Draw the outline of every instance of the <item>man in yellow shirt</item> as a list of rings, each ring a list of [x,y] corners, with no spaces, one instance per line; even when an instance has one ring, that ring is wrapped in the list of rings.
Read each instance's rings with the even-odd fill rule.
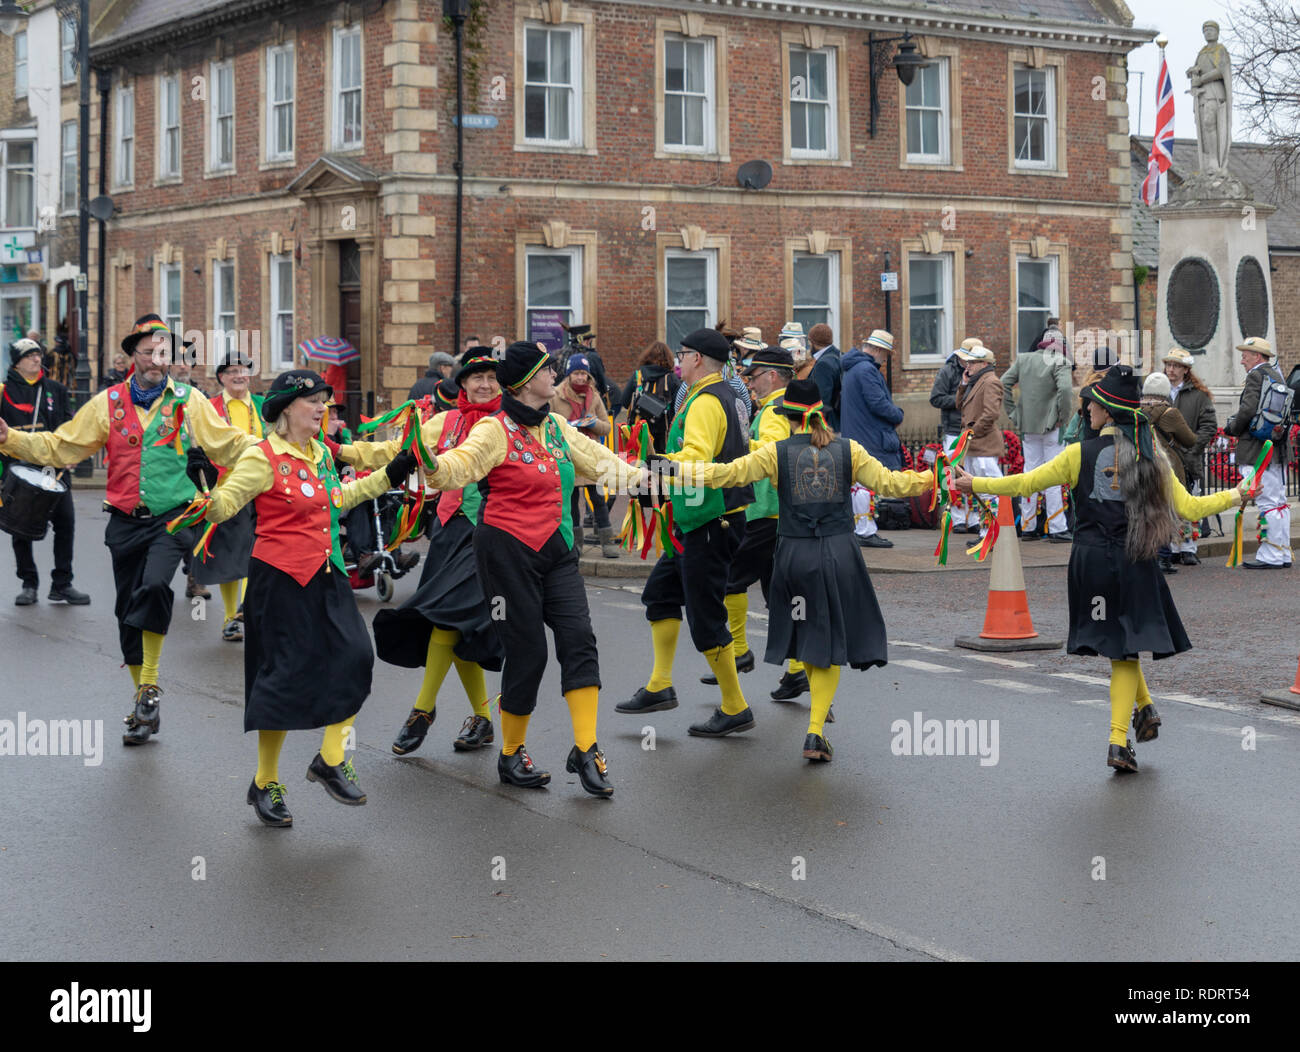
[[[648,578],[642,596],[653,639],[654,665],[649,682],[628,701],[616,706],[616,711],[637,715],[676,708],[678,703],[672,680],[672,668],[683,607],[695,648],[705,656],[721,688],[722,704],[707,721],[688,727],[692,736],[719,737],[751,729],[755,721],[739,686],[731,631],[724,597],[731,564],[745,534],[745,509],[753,500],[753,487],[744,485],[718,490],[677,484],[670,494],[675,536],[683,546],[680,555],[665,551]],[[682,379],[689,389],[668,433],[667,458],[693,462],[729,462],[749,453],[749,438],[737,408],[738,395],[720,373],[730,356],[730,342],[716,330],[700,329],[683,338],[679,359]]]

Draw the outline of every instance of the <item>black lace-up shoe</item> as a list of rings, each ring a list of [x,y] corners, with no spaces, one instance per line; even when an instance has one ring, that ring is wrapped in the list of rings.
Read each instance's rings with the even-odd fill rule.
[[[127,728],[123,734],[123,744],[130,746],[143,744],[149,740],[151,734],[158,734],[160,723],[160,704],[161,688],[153,684],[144,684],[137,688],[134,711],[123,720]]]
[[[74,588],[70,585],[59,587],[52,586],[47,596],[48,600],[58,602],[65,602],[71,605],[89,605],[91,596]]]
[[[320,782],[330,796],[341,803],[353,806],[365,805],[367,799],[366,795],[360,788],[351,760],[347,760],[336,766],[328,766],[319,752],[309,766],[306,777],[309,782]]]
[[[457,751],[472,751],[493,743],[495,739],[493,724],[489,718],[475,715],[466,718],[458,736],[453,742],[453,748]]]
[[[1153,704],[1140,708],[1133,713],[1132,722],[1138,743],[1148,742],[1157,738],[1162,721]]]
[[[735,663],[737,673],[748,673],[755,668],[756,660],[752,648],[736,658]],[[701,683],[709,685],[717,685],[718,679],[711,673],[701,677]]]
[[[534,788],[545,786],[550,780],[550,774],[536,767],[522,745],[513,755],[500,754],[498,758],[498,771],[501,782],[519,787]]]
[[[822,736],[810,733],[806,735],[803,745],[802,756],[813,762],[831,762],[833,751],[828,740]]]
[[[1138,767],[1131,741],[1124,746],[1109,744],[1107,765],[1121,772],[1138,772]]]
[[[222,639],[228,642],[242,642],[244,638],[244,634],[242,622],[233,618],[223,626]]]
[[[751,729],[756,725],[752,710],[748,707],[737,715],[726,715],[720,708],[716,709],[706,722],[691,725],[688,729],[689,735],[710,738],[720,738],[735,733],[740,733]]]
[[[584,752],[580,752],[575,744],[566,761],[566,771],[578,774],[583,789],[594,796],[609,798],[613,795],[614,788],[607,778],[607,766],[604,756],[599,750],[596,743]]]
[[[436,716],[436,708],[428,712],[413,708],[398,735],[392,744],[392,750],[395,754],[404,755],[415,751],[423,742]]]
[[[770,693],[771,698],[776,701],[791,701],[809,691],[809,685],[806,673],[802,670],[795,673],[788,672],[783,673],[777,689]]]
[[[615,706],[615,710],[620,713],[637,714],[675,709],[679,705],[674,688],[670,686],[659,691],[650,691],[645,688],[640,688],[629,701],[621,703]]]
[[[275,827],[288,827],[292,825],[292,816],[285,803],[285,786],[277,782],[270,782],[264,789],[258,789],[255,780],[250,784],[247,796],[247,803],[253,806],[258,819],[265,825]]]

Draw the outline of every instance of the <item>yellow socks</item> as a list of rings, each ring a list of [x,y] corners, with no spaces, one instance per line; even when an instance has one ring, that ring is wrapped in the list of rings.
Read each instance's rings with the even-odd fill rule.
[[[1111,716],[1109,744],[1124,746],[1127,742],[1128,727],[1138,694],[1139,684],[1142,678],[1138,661],[1123,661],[1111,660],[1112,669],[1110,686]],[[1147,703],[1151,700],[1148,694]]]
[[[651,622],[651,627],[654,655],[654,663],[652,673],[645,689],[651,692],[662,690],[672,686],[672,671],[676,645],[681,625],[681,619],[665,619]]]
[[[139,683],[156,685],[158,680],[158,671],[164,636],[160,634],[142,630],[142,641],[143,661],[140,672]]]
[[[474,714],[491,720],[491,710],[488,700],[483,670],[479,664],[458,658],[453,655],[452,659]]]
[[[733,642],[734,652],[738,656],[748,652],[749,648],[747,637],[747,593],[728,594],[723,598],[728,614],[728,620]]]
[[[288,731],[259,730],[258,735],[258,764],[254,783],[260,789],[265,789],[270,782],[278,782],[278,759]]]
[[[224,621],[229,622],[235,617],[239,603],[240,582],[235,581],[221,583],[219,587],[224,609]]]
[[[790,675],[794,675],[802,671],[806,671],[806,666],[801,662],[795,659],[788,660],[787,669]]]
[[[596,731],[599,688],[594,685],[569,691],[564,694],[569,706],[575,743],[580,752],[586,752],[596,741]]]
[[[424,678],[414,708],[424,712],[431,712],[436,704],[437,695],[445,678],[453,660],[453,647],[460,637],[457,631],[434,627],[431,633],[427,651]]]
[[[739,684],[738,675],[735,668],[735,650],[731,644],[704,652],[704,656],[716,678],[722,693],[721,710],[726,715],[736,715],[748,708]]]
[[[346,730],[352,726],[356,716],[352,716],[341,722],[327,726],[324,731],[320,753],[323,760],[328,766],[337,766],[345,761],[344,744]]]
[[[239,603],[242,604],[244,600],[247,583],[247,578],[243,578],[238,582],[239,586],[239,591],[238,595]]]
[[[504,755],[514,755],[526,742],[526,733],[530,717],[515,715],[502,709],[501,716],[502,740],[503,740],[502,751]]]
[[[1138,709],[1144,708],[1152,704],[1152,699],[1139,662],[1134,662],[1137,666],[1138,684],[1136,699]]]
[[[811,709],[808,734],[823,735],[825,721],[837,689],[841,671],[839,665],[826,668],[803,665],[808,677],[811,695]]]
[[[128,665],[128,670],[132,678],[134,686],[138,688],[140,684],[141,670],[141,665]]]

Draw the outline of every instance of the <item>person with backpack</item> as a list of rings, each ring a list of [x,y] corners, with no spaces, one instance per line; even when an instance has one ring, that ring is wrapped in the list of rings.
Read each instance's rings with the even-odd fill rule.
[[[1264,472],[1256,502],[1266,535],[1262,538],[1255,560],[1242,564],[1251,569],[1290,568],[1293,558],[1290,543],[1290,511],[1286,496],[1285,471],[1292,391],[1286,385],[1276,365],[1276,353],[1265,338],[1251,336],[1235,347],[1241,354],[1240,360],[1247,373],[1237,412],[1224,426],[1225,434],[1238,437],[1235,453],[1236,465],[1245,478],[1249,476],[1266,440],[1273,440],[1272,457]]]
[[[638,358],[634,372],[622,390],[619,404],[627,409],[628,424],[634,427],[643,420],[648,422],[654,449],[660,453],[664,450],[668,432],[675,414],[674,406],[681,381],[675,374],[675,361],[671,349],[661,340],[647,345]]]
[[[1128,365],[1117,365],[1081,392],[1089,415],[1090,433],[1035,471],[1003,477],[971,476],[961,465],[953,468],[958,491],[1022,497],[1050,486],[1069,485],[1076,519],[1068,572],[1069,654],[1106,657],[1111,663],[1110,695],[1111,711],[1107,766],[1121,772],[1138,771],[1132,743],[1126,735],[1131,718],[1138,743],[1156,739],[1161,724],[1139,664],[1140,654],[1150,652],[1156,661],[1192,648],[1166,583],[1156,564],[1157,550],[1173,537],[1175,515],[1191,520],[1240,506],[1250,483],[1203,497],[1191,497],[1177,480],[1165,456],[1155,447],[1150,422],[1141,410],[1138,380]]]

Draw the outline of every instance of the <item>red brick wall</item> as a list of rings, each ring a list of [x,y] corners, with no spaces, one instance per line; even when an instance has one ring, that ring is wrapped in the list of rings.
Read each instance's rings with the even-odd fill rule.
[[[1291,368],[1300,363],[1300,255],[1271,255],[1270,260],[1272,268],[1271,279],[1277,348],[1279,352],[1279,363],[1285,376]]]

